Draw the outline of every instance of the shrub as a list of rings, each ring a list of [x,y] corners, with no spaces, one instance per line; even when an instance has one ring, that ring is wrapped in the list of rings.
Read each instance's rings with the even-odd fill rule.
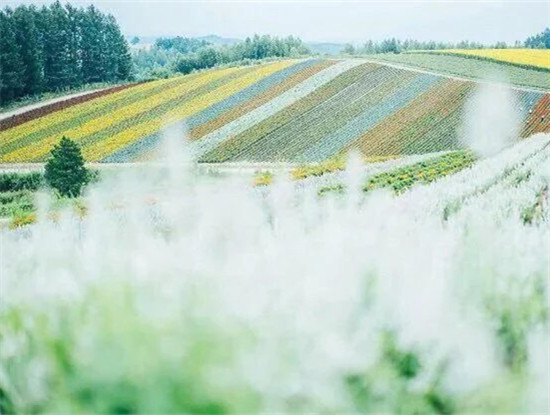
[[[34,191],[38,189],[43,186],[44,182],[44,178],[43,174],[38,172],[22,173],[17,173],[6,173],[0,174],[0,192],[8,192],[25,190],[29,190]]]

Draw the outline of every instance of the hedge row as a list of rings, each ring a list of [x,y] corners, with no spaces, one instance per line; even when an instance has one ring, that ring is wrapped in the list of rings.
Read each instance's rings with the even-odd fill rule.
[[[37,190],[44,185],[44,175],[40,172],[18,173],[12,172],[14,173],[4,173],[0,174],[0,192],[9,192],[25,190],[29,190],[33,191]]]

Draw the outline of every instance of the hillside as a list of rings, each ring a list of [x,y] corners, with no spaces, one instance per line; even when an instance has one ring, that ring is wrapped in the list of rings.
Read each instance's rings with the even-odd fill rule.
[[[192,153],[200,162],[283,162],[302,163],[319,162],[356,148],[369,157],[388,157],[461,149],[458,137],[464,103],[476,86],[475,82],[358,59],[338,60],[311,59],[281,61],[252,66],[225,68],[104,91],[93,99],[75,100],[5,120],[0,122],[0,163],[44,162],[54,144],[64,135],[79,142],[86,160],[96,162],[130,162],[150,159],[166,125],[181,123],[187,128]],[[523,119],[523,136],[550,131],[550,94],[533,90],[516,90]],[[508,70],[519,71],[528,84],[550,90],[550,74],[512,66],[500,65]],[[498,65],[494,63],[452,56],[430,55],[431,62],[439,62],[439,68],[450,59],[462,59],[467,62]],[[394,61],[417,59],[419,55],[408,54],[382,58]]]
[[[455,55],[479,59],[483,59],[515,65],[522,67],[545,70],[550,70],[550,50],[544,49],[472,49],[468,50],[464,49],[450,49],[432,52],[432,53]]]
[[[446,75],[463,77],[476,80],[493,81],[500,81],[505,80],[511,84],[519,87],[540,89],[546,91],[550,90],[550,75],[548,71],[535,70],[531,68],[512,65],[507,62],[501,62],[487,58],[481,59],[474,59],[470,56],[461,56],[470,51],[465,51],[459,56],[444,51],[440,53],[428,52],[402,53],[398,54],[390,53],[385,54],[369,55],[367,59],[388,63],[404,65],[408,67],[437,72]],[[550,52],[544,50],[544,53],[549,54]]]

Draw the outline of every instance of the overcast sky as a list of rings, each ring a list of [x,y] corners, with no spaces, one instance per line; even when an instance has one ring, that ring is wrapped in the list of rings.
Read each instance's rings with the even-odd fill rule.
[[[215,34],[226,37],[242,38],[255,33],[278,35],[296,35],[308,41],[362,42],[368,39],[378,40],[386,37],[409,38],[428,40],[456,41],[466,39],[490,43],[502,40],[508,42],[521,40],[550,26],[550,0],[526,1],[451,1],[443,0],[421,1],[356,1],[352,0],[330,1],[259,1],[205,0],[201,1],[173,0],[169,1],[117,0],[74,1],[70,3],[85,5],[92,3],[115,16],[125,34],[145,36],[175,35],[192,36]],[[44,4],[52,1],[0,0],[0,4],[15,6],[19,4]]]

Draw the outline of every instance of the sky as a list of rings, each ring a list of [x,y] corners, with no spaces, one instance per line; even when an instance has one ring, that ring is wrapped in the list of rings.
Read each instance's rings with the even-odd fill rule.
[[[447,41],[469,40],[490,43],[498,41],[514,42],[539,32],[550,25],[550,0],[523,1],[475,0],[384,1],[354,0],[329,1],[325,0],[280,1],[186,0],[114,0],[76,1],[71,4],[82,5],[94,4],[99,8],[114,15],[126,35],[151,36],[199,36],[212,34],[234,38],[243,38],[255,33],[281,36],[296,35],[307,41],[362,43],[369,39],[378,40],[389,37]],[[52,1],[0,0],[0,5],[15,6],[19,4],[44,4]]]

